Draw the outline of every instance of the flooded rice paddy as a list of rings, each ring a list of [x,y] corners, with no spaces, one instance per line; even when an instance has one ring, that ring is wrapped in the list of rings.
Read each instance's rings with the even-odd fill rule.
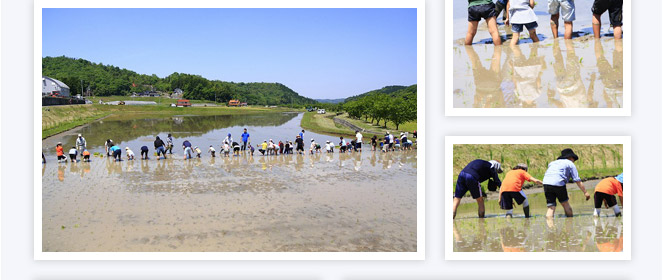
[[[554,39],[549,25],[550,19],[545,1],[536,5],[534,9],[538,17],[539,27],[537,33],[541,41],[533,44],[530,39],[522,40],[513,48],[508,45],[511,41],[506,41],[503,46],[493,47],[485,22],[481,21],[473,45],[467,46],[463,45],[467,26],[467,1],[454,0],[453,67],[453,107],[459,108],[623,108],[623,64],[624,48],[622,40],[616,40],[610,35],[612,31],[606,13],[602,18],[601,40],[594,40],[591,28],[591,1],[576,2],[576,21],[574,21],[574,36],[573,40]],[[511,36],[510,28],[503,25],[501,15],[498,19],[500,33],[504,41]],[[559,30],[563,36],[564,28],[560,21],[561,26]]]
[[[323,154],[307,155],[262,156],[256,151],[253,157],[246,155],[228,158],[205,155],[200,159],[182,160],[181,142],[186,138],[205,151],[212,144],[216,149],[229,131],[237,140],[242,129],[247,126],[254,145],[260,140],[293,140],[300,127],[301,114],[279,114],[221,117],[182,116],[171,118],[133,120],[109,119],[42,141],[47,162],[42,168],[42,251],[86,251],[112,252],[159,251],[243,252],[264,251],[286,252],[291,251],[416,251],[416,151],[388,153]],[[94,157],[90,163],[56,163],[53,142],[61,141],[70,147],[79,131],[86,137],[91,152],[104,152],[103,143],[109,137],[122,147],[129,146],[136,152],[144,144],[152,151],[154,136],[174,132],[176,155],[165,160],[140,160],[115,162],[107,157]],[[306,132],[305,138],[323,142],[328,139],[338,143],[338,138]]]
[[[593,189],[588,188],[588,192],[592,195],[592,199],[585,201],[583,194],[575,187],[567,185],[569,192],[570,202],[575,216],[567,219],[559,202],[555,213],[556,217],[550,220],[544,216],[547,208],[543,192],[528,194],[532,217],[524,218],[521,205],[514,207],[514,218],[504,218],[505,211],[500,209],[496,199],[488,200],[486,204],[486,219],[477,219],[477,207],[475,202],[460,205],[457,216],[453,225],[454,252],[623,252],[623,222],[621,217],[616,217],[611,209],[603,209],[599,218],[593,216]],[[474,200],[466,198],[462,200]]]

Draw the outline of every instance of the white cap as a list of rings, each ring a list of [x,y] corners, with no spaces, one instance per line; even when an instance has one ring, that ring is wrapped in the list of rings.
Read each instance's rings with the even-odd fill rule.
[[[78,137],[81,137],[82,135],[83,134],[78,134]]]

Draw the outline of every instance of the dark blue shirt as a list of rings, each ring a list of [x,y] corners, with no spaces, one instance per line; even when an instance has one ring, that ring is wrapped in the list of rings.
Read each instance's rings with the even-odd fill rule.
[[[192,146],[190,142],[188,141],[184,141],[183,144],[183,146],[187,147],[191,147]]]
[[[491,177],[498,184],[496,185],[501,185],[501,181],[498,176],[497,171],[491,167],[491,163],[487,161],[478,159],[469,163],[462,171],[463,172],[470,174],[479,182],[487,181]]]

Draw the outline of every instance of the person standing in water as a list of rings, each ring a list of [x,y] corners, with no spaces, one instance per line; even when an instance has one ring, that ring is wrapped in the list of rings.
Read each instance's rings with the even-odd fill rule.
[[[173,139],[171,134],[169,133],[166,140],[166,151],[170,152],[168,153],[171,154],[172,154],[173,143]]]
[[[522,189],[525,181],[530,181],[540,185],[543,182],[533,177],[527,172],[528,168],[527,164],[520,163],[514,167],[511,171],[507,172],[501,185],[498,202],[502,210],[506,210],[506,217],[512,217],[513,213],[513,200],[515,200],[518,205],[523,205],[523,210],[526,218],[530,218],[529,207],[529,202],[526,195]]]
[[[87,149],[86,148],[86,142],[85,138],[82,137],[82,134],[78,134],[78,136],[76,140],[76,148],[78,152],[78,154],[82,154],[83,150]]]
[[[574,164],[579,158],[573,151],[571,148],[562,150],[561,155],[556,160],[549,163],[548,168],[544,176],[543,181],[545,195],[548,209],[546,216],[550,218],[554,216],[555,209],[557,204],[556,200],[559,200],[563,207],[567,217],[573,217],[573,212],[569,200],[566,185],[570,180],[573,180],[584,194],[586,200],[590,200],[590,196],[586,190],[578,174],[577,168]]]
[[[469,191],[473,199],[475,199],[478,205],[478,214],[479,218],[484,218],[485,212],[484,200],[481,186],[481,182],[492,179],[494,184],[501,185],[501,181],[499,178],[498,174],[502,173],[501,164],[494,160],[487,161],[479,159],[476,159],[468,164],[459,174],[457,179],[453,202],[453,218],[455,219],[457,209],[464,195]]]
[[[64,155],[63,147],[61,142],[58,142],[56,146],[56,150],[57,158],[59,163],[63,161],[65,162],[67,161],[65,156]]]
[[[245,151],[248,143],[250,140],[250,135],[247,131],[247,128],[244,128],[243,134],[241,135],[242,143],[241,147],[241,151]]]
[[[362,143],[363,135],[357,130],[355,131],[356,135],[355,134],[356,140],[355,147],[356,151],[361,152],[362,148]]]
[[[534,6],[534,0],[510,0],[507,4],[508,14],[507,21],[504,23],[507,25],[511,24],[513,33],[511,40],[511,46],[515,46],[519,42],[520,33],[525,29],[522,27],[526,27],[533,42],[538,42],[539,39],[536,33],[536,29],[538,26],[537,17],[533,10]]]
[[[575,7],[574,0],[548,0],[548,11],[551,15],[551,19],[550,24],[553,38],[558,39],[558,21],[561,15],[562,19],[564,22],[565,31],[564,32],[564,39],[571,39],[573,30],[573,22],[575,19]]]

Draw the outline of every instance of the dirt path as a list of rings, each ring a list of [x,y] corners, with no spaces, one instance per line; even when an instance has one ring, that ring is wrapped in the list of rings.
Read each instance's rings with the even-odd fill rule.
[[[366,133],[374,134],[378,135],[382,135],[383,133],[384,132],[379,132],[368,130],[365,129],[357,126],[347,121],[337,117],[334,117],[333,119],[334,123],[336,123],[344,126],[349,128],[354,131],[358,131]]]

